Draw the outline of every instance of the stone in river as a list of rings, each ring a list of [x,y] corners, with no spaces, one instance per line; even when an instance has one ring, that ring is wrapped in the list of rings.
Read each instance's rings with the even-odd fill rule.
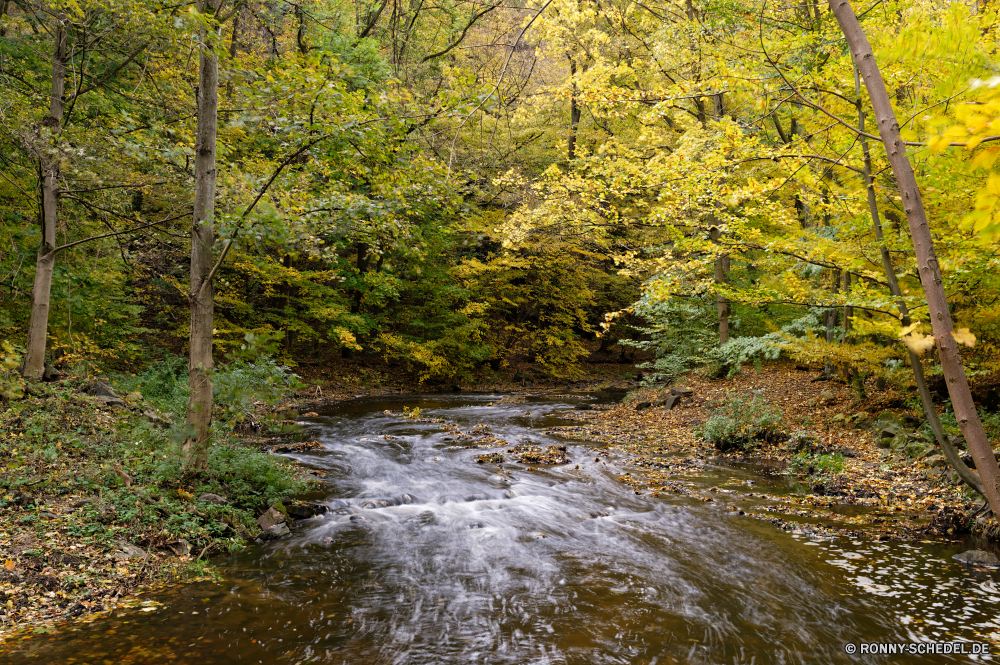
[[[262,530],[266,531],[272,527],[285,522],[286,520],[286,515],[278,510],[274,505],[259,517],[257,521]]]
[[[317,512],[315,507],[304,503],[299,504],[291,504],[287,507],[287,511],[290,517],[293,517],[297,519],[303,519],[313,517]]]
[[[971,550],[952,556],[953,559],[966,564],[974,564],[1000,567],[1000,558],[991,553],[980,550]]]
[[[289,535],[290,532],[288,528],[283,522],[279,524],[276,524],[264,530],[261,536],[262,539],[267,540],[276,540],[281,538],[284,536]]]

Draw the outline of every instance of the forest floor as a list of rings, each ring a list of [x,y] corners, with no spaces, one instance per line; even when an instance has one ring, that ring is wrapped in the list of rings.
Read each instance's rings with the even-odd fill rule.
[[[580,425],[555,428],[550,432],[603,444],[626,458],[628,471],[618,478],[639,493],[689,495],[700,500],[732,503],[733,511],[802,532],[906,540],[936,536],[951,537],[968,530],[969,516],[980,506],[969,490],[964,488],[921,430],[922,415],[896,393],[868,387],[866,399],[860,400],[842,383],[814,380],[820,372],[780,362],[756,370],[745,367],[736,377],[713,380],[695,373],[674,384],[675,393],[681,384],[693,393],[671,409],[651,405],[671,395],[671,388],[645,388],[634,392],[620,405],[566,413]],[[779,434],[740,451],[722,453],[698,433],[714,409],[732,397],[761,395],[781,411],[783,424]],[[781,474],[798,482],[797,490],[778,494],[755,490],[750,480],[746,489],[712,487],[706,492],[698,489],[703,483],[692,482],[707,463],[750,465],[770,475]],[[878,435],[896,432],[892,439]]]

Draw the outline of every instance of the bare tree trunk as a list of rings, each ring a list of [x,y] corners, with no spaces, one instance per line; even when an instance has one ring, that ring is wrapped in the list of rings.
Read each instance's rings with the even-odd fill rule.
[[[52,278],[55,264],[56,228],[59,217],[59,178],[58,159],[53,155],[39,156],[41,173],[42,213],[40,217],[41,233],[32,293],[32,303],[23,375],[31,379],[41,379],[43,375],[47,340],[47,329]],[[64,95],[67,51],[67,32],[62,22],[57,20],[55,24],[49,114],[42,123],[52,135],[52,148],[61,128],[65,105]]]
[[[581,110],[578,103],[576,92],[576,81],[577,65],[575,59],[569,58],[570,64],[571,83],[572,89],[570,97],[570,132],[568,140],[568,159],[571,163],[576,155],[576,148],[578,128],[581,117]]]
[[[717,120],[721,120],[724,116],[724,112],[723,93],[719,92],[712,95],[714,118]]]
[[[930,391],[927,385],[921,361],[915,352],[907,348],[909,361],[924,413],[938,444],[946,458],[964,482],[985,498],[984,490],[980,477],[967,466],[945,432],[936,411]],[[886,278],[893,296],[899,298],[896,303],[904,327],[911,323],[908,308],[902,298],[902,293],[889,251],[885,243],[872,175],[871,158],[867,139],[863,134],[860,138],[863,155],[863,171],[869,208]],[[858,103],[859,123],[858,127],[862,131],[866,131],[866,117],[860,99]],[[855,67],[856,94],[860,95],[860,83],[858,71]]]
[[[933,242],[916,179],[906,153],[906,147],[900,135],[898,123],[887,90],[870,45],[848,0],[828,0],[832,12],[835,16],[848,43],[855,64],[865,82],[877,121],[880,134],[901,195],[917,259],[920,277],[930,314],[932,328],[940,360],[957,420],[976,465],[986,497],[994,516],[1000,516],[1000,470],[975,407],[962,361],[953,334],[953,325],[939,264],[935,254]]]
[[[719,344],[725,344],[729,338],[729,327],[730,303],[723,294],[719,293],[717,297],[717,305],[719,336]],[[714,260],[714,279],[716,284],[728,284],[731,262],[729,254],[722,254]],[[719,243],[721,238],[721,230],[716,226],[710,230],[710,239],[715,243]]]
[[[216,36],[203,30],[197,103],[197,122],[192,237],[191,241],[189,371],[190,393],[187,418],[188,433],[183,448],[185,469],[196,471],[207,469],[213,402],[213,388],[210,376],[213,365],[214,288],[210,282],[206,283],[213,265],[214,229],[214,207],[216,191],[216,155],[218,100],[218,60],[214,52]],[[199,11],[212,14],[216,11],[219,0],[203,0],[199,5]]]

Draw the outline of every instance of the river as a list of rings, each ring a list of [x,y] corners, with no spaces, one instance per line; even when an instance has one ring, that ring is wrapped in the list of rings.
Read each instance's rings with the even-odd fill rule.
[[[626,459],[597,456],[589,445],[544,434],[546,427],[569,424],[559,415],[587,396],[538,396],[519,403],[499,403],[501,395],[459,394],[362,398],[330,406],[305,422],[304,437],[320,440],[324,449],[291,456],[328,474],[317,498],[332,508],[328,514],[293,524],[292,536],[216,560],[225,580],[185,585],[150,594],[148,605],[34,638],[0,656],[5,663],[318,663],[370,665],[465,664],[606,664],[934,663],[978,660],[970,656],[848,655],[845,645],[875,642],[980,641],[991,634],[1000,639],[1000,593],[994,573],[969,571],[949,558],[962,548],[953,543],[894,543],[812,538],[735,514],[724,501],[705,502],[682,496],[640,497],[616,480]],[[531,469],[513,463],[502,476],[495,465],[476,463],[475,439],[458,439],[439,424],[398,417],[403,406],[470,428],[484,423],[510,444],[567,445],[571,464]],[[762,487],[787,483],[744,468],[710,465],[704,486],[735,487],[751,478]]]

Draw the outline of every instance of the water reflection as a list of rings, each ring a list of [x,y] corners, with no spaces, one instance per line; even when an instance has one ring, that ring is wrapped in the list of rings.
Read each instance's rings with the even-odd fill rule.
[[[499,395],[358,400],[327,410],[310,422],[308,435],[325,448],[293,457],[328,472],[324,494],[330,513],[294,524],[292,538],[243,552],[226,563],[226,583],[187,585],[154,596],[163,606],[130,612],[57,634],[0,657],[5,662],[141,663],[188,662],[421,664],[426,663],[833,663],[889,661],[843,652],[846,642],[977,639],[996,633],[998,591],[990,574],[972,575],[947,558],[953,552],[942,546],[808,540],[780,532],[767,524],[730,515],[722,505],[636,496],[613,479],[622,470],[584,446],[569,445],[571,464],[531,471],[510,464],[511,474],[475,462],[477,439],[460,438],[437,423],[401,419],[383,411],[419,406],[422,415],[471,426],[488,422],[494,435],[512,444],[529,442],[542,446],[563,443],[543,433],[574,400],[564,398],[497,404]],[[892,662],[947,662],[948,657],[893,656]],[[757,475],[759,484],[784,485],[784,479]],[[740,483],[753,469],[732,469]],[[727,471],[711,468],[712,484]]]

